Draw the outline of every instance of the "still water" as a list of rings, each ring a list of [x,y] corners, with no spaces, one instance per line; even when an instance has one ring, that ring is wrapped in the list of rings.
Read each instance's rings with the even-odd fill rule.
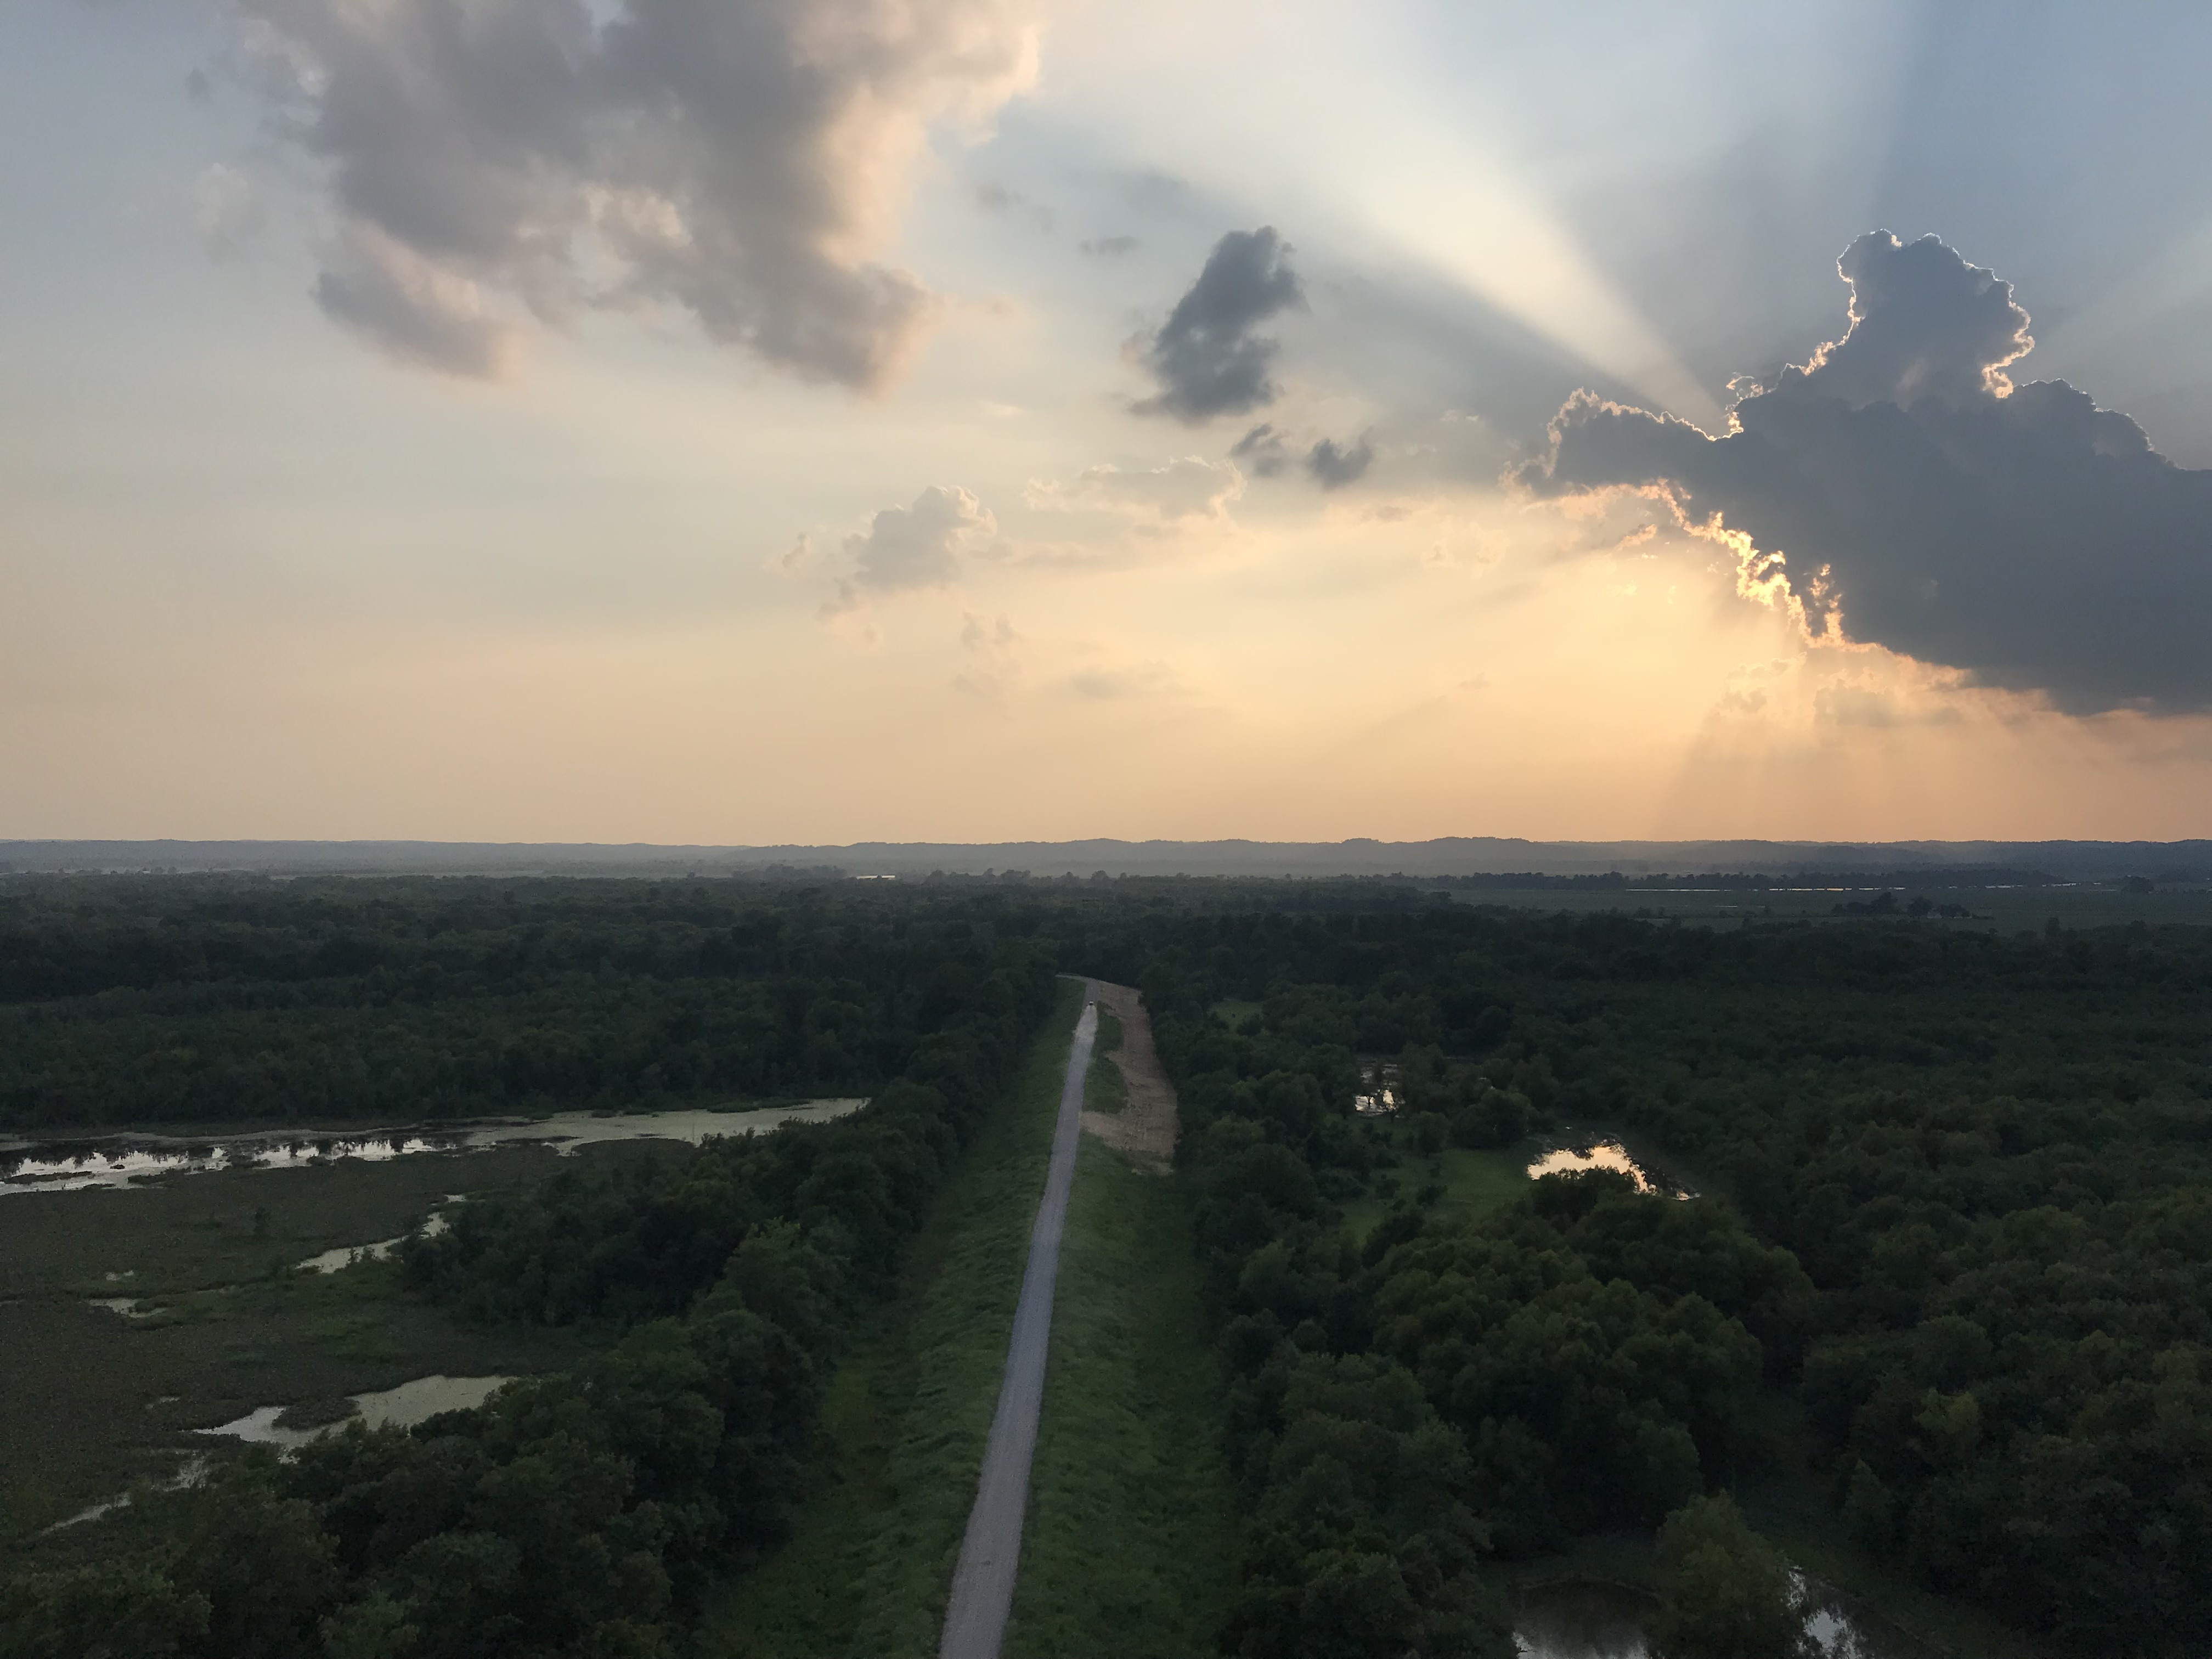
[[[1551,1149],[1531,1162],[1528,1172],[1532,1180],[1547,1176],[1598,1169],[1608,1170],[1628,1176],[1641,1193],[1668,1193],[1678,1198],[1689,1198],[1694,1194],[1656,1180],[1617,1142],[1604,1142],[1584,1146],[1562,1146]]]
[[[1540,1586],[1524,1593],[1516,1618],[1515,1642],[1522,1659],[1652,1659],[1644,1627],[1657,1607],[1651,1595],[1620,1586],[1578,1583]],[[1936,1659],[1936,1650],[1861,1607],[1828,1585],[1800,1576],[1798,1586],[1808,1612],[1805,1632],[1820,1659]]]
[[[374,1162],[425,1153],[471,1152],[510,1144],[544,1143],[564,1156],[587,1144],[643,1138],[672,1139],[696,1144],[712,1135],[749,1135],[787,1121],[822,1121],[844,1115],[867,1103],[860,1098],[824,1098],[794,1105],[729,1112],[694,1110],[599,1115],[578,1111],[533,1121],[509,1121],[449,1130],[387,1130],[309,1136],[286,1130],[198,1140],[155,1137],[118,1136],[100,1142],[27,1146],[0,1153],[0,1194],[105,1188],[128,1189],[155,1178],[233,1169],[295,1169],[348,1158]]]
[[[367,1427],[410,1427],[443,1412],[475,1408],[514,1377],[502,1376],[460,1378],[435,1374],[400,1384],[393,1389],[353,1396],[354,1413],[334,1423],[299,1429],[279,1426],[277,1420],[286,1408],[283,1405],[262,1407],[232,1422],[193,1432],[292,1449],[357,1421]]]

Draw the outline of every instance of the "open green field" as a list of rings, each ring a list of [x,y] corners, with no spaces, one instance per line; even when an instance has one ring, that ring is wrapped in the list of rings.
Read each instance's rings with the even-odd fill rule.
[[[458,1376],[535,1372],[566,1364],[579,1349],[574,1336],[529,1328],[478,1329],[404,1294],[392,1263],[367,1262],[331,1275],[295,1271],[293,1265],[326,1249],[388,1238],[410,1229],[450,1194],[477,1194],[548,1178],[564,1161],[542,1146],[331,1164],[296,1170],[244,1170],[179,1176],[146,1188],[7,1195],[0,1200],[0,1353],[5,1353],[5,1410],[0,1410],[0,1522],[16,1540],[143,1479],[168,1479],[188,1455],[235,1448],[190,1432],[237,1419],[260,1406],[331,1401],[435,1373]],[[580,1157],[658,1157],[650,1142],[592,1148]],[[40,1541],[42,1552],[94,1546],[73,1528]],[[94,1299],[136,1298],[136,1317],[93,1304]]]
[[[1835,903],[1869,902],[1879,889],[1825,891],[1756,891],[1739,890],[1505,889],[1443,889],[1455,902],[1569,915],[1615,913],[1705,926],[1736,926],[1746,921],[1860,921],[1830,915]],[[2116,927],[2140,921],[2153,927],[2170,924],[2212,925],[2212,889],[2188,888],[2134,895],[2117,889],[2083,887],[1925,890],[1936,902],[1960,902],[1975,914],[1969,920],[1921,921],[1917,926],[1979,932],[2039,930],[2053,919],[2069,929]],[[1902,886],[1892,890],[1905,901],[1917,890]]]
[[[829,1387],[818,1443],[805,1471],[790,1540],[720,1593],[703,1623],[700,1653],[736,1659],[929,1659],[937,1650],[951,1576],[973,1502],[1045,1170],[1073,1029],[1083,1003],[1080,982],[1067,981],[1054,1016],[1035,1042],[1016,1098],[969,1147],[908,1256],[898,1295],[863,1318]]]
[[[1419,1188],[1431,1182],[1443,1187],[1443,1194],[1434,1208],[1441,1215],[1473,1218],[1489,1213],[1528,1191],[1528,1165],[1532,1146],[1525,1143],[1519,1147],[1492,1151],[1450,1147],[1430,1158],[1411,1153],[1392,1175],[1399,1185],[1395,1197],[1371,1191],[1344,1204],[1345,1224],[1355,1240],[1362,1240],[1396,1200],[1413,1197]]]
[[[1213,1653],[1240,1547],[1234,1490],[1222,1455],[1227,1385],[1204,1322],[1189,1177],[1139,1173],[1104,1145],[1086,1137],[1081,1148],[1062,1246],[1051,1350],[1020,1575],[1006,1650],[1010,1659],[1042,1659],[1109,1651],[1153,1659],[1198,1659]]]

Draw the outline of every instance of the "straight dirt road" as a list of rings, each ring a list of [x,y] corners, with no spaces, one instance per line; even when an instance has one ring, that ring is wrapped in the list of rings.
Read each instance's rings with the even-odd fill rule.
[[[1014,1320],[999,1400],[987,1443],[976,1496],[953,1577],[939,1659],[999,1659],[1017,1577],[1031,1465],[1037,1436],[1060,1243],[1077,1156],[1085,1090],[1097,1024],[1097,984],[1086,984],[1086,1003],[1075,1030],[1054,1133],[1046,1186],[1034,1224],[1028,1261]]]

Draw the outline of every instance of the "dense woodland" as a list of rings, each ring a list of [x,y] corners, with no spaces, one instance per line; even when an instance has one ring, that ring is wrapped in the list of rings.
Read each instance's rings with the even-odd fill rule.
[[[1992,939],[1893,924],[1714,932],[1630,923],[1449,915],[1194,919],[1144,981],[1184,1102],[1187,1131],[1216,1188],[1206,1228],[1253,1447],[1243,1464],[1264,1496],[1299,1425],[1296,1376],[1319,1363],[1403,1369],[1465,1448],[1464,1505],[1496,1551],[1523,1554],[1607,1526],[1645,1525],[1759,1452],[1735,1437],[1759,1387],[1791,1395],[1838,1508],[1863,1547],[1937,1587],[2083,1653],[2202,1653],[2212,1635],[2212,941],[2195,929]],[[1376,1150],[1346,1110],[1359,1054],[1399,1054],[1413,1112],[1470,1145],[1510,1139],[1528,1120],[1628,1127],[1699,1171],[1712,1190],[1692,1205],[1632,1193],[1603,1176],[1540,1182],[1527,1202],[1478,1225],[1432,1223],[1413,1206],[1387,1218],[1356,1259],[1328,1222],[1328,1198],[1364,1182]],[[1432,1574],[1379,1589],[1407,1630],[1456,1614],[1457,1586]],[[1256,1621],[1316,1569],[1282,1549],[1255,1554],[1249,1605]],[[1209,1010],[1222,997],[1263,1003],[1237,1032]]]
[[[854,1116],[749,1139],[725,1139],[631,1170],[580,1168],[524,1196],[468,1206],[449,1234],[410,1243],[403,1267],[411,1285],[482,1318],[589,1325],[608,1345],[577,1370],[510,1387],[481,1410],[447,1413],[409,1431],[352,1430],[320,1439],[288,1460],[252,1452],[200,1490],[138,1495],[159,1548],[70,1570],[19,1575],[0,1589],[0,1653],[48,1659],[166,1655],[231,1659],[500,1659],[556,1654],[641,1659],[677,1653],[702,1588],[779,1541],[841,1326],[866,1298],[881,1294],[951,1162],[1005,1091],[1054,993],[1049,963],[1018,940],[943,943],[925,958],[934,987],[905,1067]]]
[[[480,1319],[586,1324],[613,1339],[602,1358],[411,1431],[335,1436],[287,1463],[247,1460],[215,1492],[175,1495],[167,1555],[17,1584],[1,1604],[10,1653],[129,1652],[477,1655],[672,1652],[700,1583],[775,1543],[842,1321],[889,1285],[903,1243],[1044,1015],[1054,968],[1141,984],[1183,1103],[1183,1175],[1205,1194],[1198,1220],[1249,1535],[1224,1650],[1247,1656],[1501,1656],[1511,1650],[1495,1563],[1620,1528],[1657,1535],[1671,1653],[1773,1652],[1787,1572],[1723,1495],[1784,1461],[1808,1462],[1838,1525],[1889,1566],[2079,1654],[2195,1655],[2212,1643],[2212,937],[2185,928],[1991,937],[1899,916],[1715,930],[1490,911],[1382,884],[1217,882],[848,884],[68,883],[0,888],[0,1076],[15,1122],[83,1121],[93,1089],[158,1100],[173,1046],[266,1079],[252,1032],[294,1030],[303,1054],[342,1052],[371,1030],[446,1033],[422,1074],[456,1079],[434,1109],[193,1095],[204,1117],[661,1103],[702,1089],[873,1092],[867,1112],[475,1206],[405,1259],[413,1288]],[[1601,1174],[1549,1179],[1481,1220],[1450,1219],[1419,1190],[1355,1242],[1341,1206],[1394,1186],[1413,1146],[1508,1146],[1559,1126],[1625,1129],[1700,1192],[1686,1203]],[[565,1035],[577,1080],[510,1088],[492,1057],[535,1046],[531,1030]],[[1376,1060],[1395,1062],[1402,1109],[1379,1122],[1351,1110]],[[654,1030],[694,1067],[677,1088]],[[708,1024],[666,1035],[684,1006]]]
[[[416,880],[64,879],[0,883],[0,1128],[67,1131],[118,1124],[412,1122],[481,1115],[864,1093],[893,1076],[963,993],[947,943],[1009,935],[996,895],[957,888],[912,903],[854,883]]]

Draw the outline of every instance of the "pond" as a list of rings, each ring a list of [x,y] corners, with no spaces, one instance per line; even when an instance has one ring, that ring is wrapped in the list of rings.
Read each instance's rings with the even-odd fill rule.
[[[192,1432],[293,1449],[356,1421],[368,1427],[410,1427],[443,1412],[475,1408],[514,1377],[504,1376],[459,1377],[434,1375],[410,1381],[390,1389],[352,1396],[353,1413],[333,1422],[299,1428],[279,1425],[287,1407],[265,1405],[229,1423]]]
[[[1685,1200],[1695,1194],[1655,1178],[1616,1141],[1604,1141],[1580,1146],[1561,1146],[1550,1148],[1530,1163],[1528,1172],[1532,1180],[1546,1176],[1597,1169],[1608,1170],[1628,1176],[1641,1193],[1666,1193]]]
[[[374,1162],[420,1154],[466,1152],[504,1145],[544,1143],[565,1156],[588,1144],[636,1139],[670,1139],[696,1144],[710,1136],[752,1134],[788,1121],[823,1121],[844,1115],[867,1103],[865,1099],[840,1097],[740,1111],[686,1110],[600,1115],[576,1111],[537,1120],[508,1120],[446,1128],[409,1128],[310,1135],[288,1130],[200,1139],[120,1135],[93,1142],[18,1145],[0,1154],[0,1194],[103,1188],[131,1189],[156,1178],[226,1170],[300,1168],[347,1158]]]
[[[1396,1091],[1401,1070],[1396,1064],[1385,1062],[1363,1063],[1360,1068],[1362,1092],[1353,1097],[1354,1111],[1361,1115],[1382,1115],[1395,1112],[1400,1103]]]
[[[364,1261],[386,1259],[407,1235],[403,1235],[361,1245],[337,1247],[294,1264],[296,1270],[330,1274]],[[422,1237],[435,1237],[447,1231],[450,1224],[446,1214],[433,1212],[416,1231]],[[448,1194],[442,1199],[440,1209],[467,1201],[464,1194]]]
[[[1565,1583],[1539,1586],[1523,1593],[1516,1617],[1515,1644],[1522,1659],[1652,1659],[1644,1627],[1657,1608],[1656,1599],[1645,1592],[1617,1584]],[[1799,1574],[1796,1582],[1808,1613],[1806,1627],[1811,1651],[1824,1659],[1937,1659],[1937,1651],[1824,1583]]]
[[[507,1376],[460,1377],[434,1375],[414,1379],[391,1389],[350,1396],[351,1412],[330,1422],[298,1428],[279,1425],[287,1407],[266,1405],[222,1425],[191,1431],[196,1435],[275,1446],[288,1453],[334,1431],[357,1422],[367,1427],[412,1427],[443,1412],[477,1407],[501,1386],[517,1379]],[[172,1491],[199,1485],[216,1466],[209,1455],[196,1453],[185,1457],[174,1475],[156,1484],[159,1489]],[[52,1526],[48,1530],[58,1531],[99,1518],[131,1504],[127,1492],[90,1505]]]

